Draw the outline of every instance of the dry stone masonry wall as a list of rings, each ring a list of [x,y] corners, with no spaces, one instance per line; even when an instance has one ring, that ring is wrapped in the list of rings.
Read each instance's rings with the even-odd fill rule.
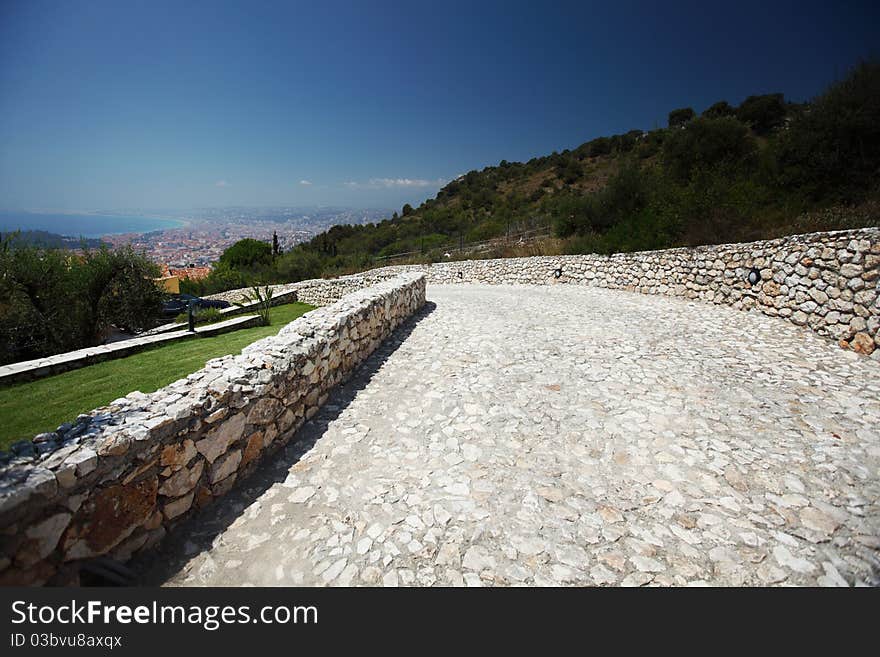
[[[596,255],[552,256],[436,263],[432,265],[387,267],[364,274],[376,278],[405,270],[426,272],[429,283],[444,284],[467,283],[506,284],[576,284],[687,298],[749,310],[753,309],[809,328],[863,354],[880,353],[880,227],[855,230],[799,235],[767,241],[600,256]]]
[[[644,252],[601,255],[548,256],[444,262],[427,265],[389,266],[331,280],[316,279],[278,286],[279,293],[297,289],[298,300],[318,306],[334,302],[348,293],[407,272],[425,273],[428,283],[441,284],[477,283],[492,284],[577,284],[680,297],[761,312],[808,328],[858,352],[880,358],[880,227],[796,235],[774,240]],[[239,296],[240,290],[223,294]],[[751,283],[752,269],[758,274]]]
[[[334,303],[346,295],[374,284],[394,278],[406,270],[391,268],[330,279],[312,279],[294,283],[276,285],[272,286],[274,298],[281,295],[288,299],[316,306],[324,306]],[[241,299],[242,295],[250,291],[247,287],[206,296],[205,298],[223,300],[232,302]]]
[[[223,495],[261,460],[289,441],[300,426],[315,414],[333,387],[345,379],[391,332],[425,303],[425,276],[409,272],[372,287],[356,290],[328,306],[316,309],[243,350],[242,354],[210,360],[205,368],[150,395],[136,392],[59,427],[58,431],[36,437],[30,450],[20,451],[0,469],[0,584],[76,583],[83,562],[104,555],[125,562],[133,553],[153,546],[190,513]],[[343,291],[338,284],[328,282],[332,289],[327,298]],[[321,296],[316,282],[311,287],[315,298]]]

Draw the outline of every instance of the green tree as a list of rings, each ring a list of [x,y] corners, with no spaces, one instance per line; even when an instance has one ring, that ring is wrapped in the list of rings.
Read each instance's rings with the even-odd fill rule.
[[[295,282],[321,277],[324,261],[317,253],[303,249],[297,248],[286,253],[280,257],[276,264],[276,269],[280,280],[286,282]]]
[[[158,315],[163,295],[154,280],[159,274],[158,267],[134,251],[130,245],[112,251],[106,248],[95,250],[85,250],[82,257],[70,270],[81,306],[80,320],[83,338],[91,344],[99,344],[105,339],[107,330],[111,325],[130,332],[139,332],[151,326]]]
[[[157,267],[143,256],[126,247],[111,251],[105,247],[95,250],[84,249],[81,255],[57,249],[45,249],[19,244],[13,248],[5,241],[0,247],[0,338],[0,358],[4,362],[24,360],[100,344],[111,326],[134,332],[153,326],[159,316],[163,294],[153,280],[159,273]]]
[[[219,260],[219,262],[232,268],[253,268],[258,265],[270,264],[272,257],[272,248],[268,243],[250,238],[245,238],[235,243],[224,251]]]
[[[566,184],[570,185],[575,183],[581,178],[583,173],[581,165],[576,158],[572,157],[559,164],[556,168],[556,175],[563,180]]]
[[[687,180],[695,168],[708,168],[721,165],[738,166],[756,151],[757,146],[745,125],[733,118],[708,119],[699,118],[690,122],[682,129],[674,132],[665,140],[663,148],[663,160],[670,173],[680,180]]]
[[[76,301],[73,296],[75,289],[69,276],[70,254],[58,249],[42,249],[20,244],[13,246],[9,235],[0,245],[0,327],[0,355],[3,363],[24,360],[63,351],[78,340],[75,310],[67,300]]]
[[[782,134],[778,146],[778,178],[782,186],[793,192],[802,189],[812,200],[827,199],[859,201],[871,190],[876,190],[880,165],[880,61],[868,61],[860,64],[842,80],[834,84],[805,111],[795,117],[789,129]]]
[[[609,181],[605,189],[599,192],[599,215],[602,219],[602,223],[594,223],[595,228],[607,228],[614,223],[631,216],[642,210],[648,203],[650,191],[647,178],[643,170],[634,162],[627,160],[622,165],[619,171]]]
[[[693,109],[689,107],[685,108],[673,109],[668,115],[668,127],[673,128],[683,126],[696,117],[695,113]]]
[[[261,281],[265,276],[246,270],[234,268],[225,263],[219,262],[205,279],[197,280],[185,279],[180,281],[180,290],[184,293],[200,296],[235,289],[247,287]]]
[[[736,110],[726,101],[719,101],[704,110],[701,116],[705,118],[720,118],[732,116],[735,116]]]
[[[736,109],[736,117],[741,121],[752,128],[758,135],[766,135],[783,124],[787,111],[783,95],[782,93],[750,96]]]
[[[611,140],[606,137],[600,137],[589,142],[589,153],[591,157],[594,157],[603,155],[607,155],[611,153]]]

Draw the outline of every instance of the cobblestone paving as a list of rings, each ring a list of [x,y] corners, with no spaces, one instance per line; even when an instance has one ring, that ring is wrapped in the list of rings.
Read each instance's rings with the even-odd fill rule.
[[[880,366],[787,323],[755,314],[674,299],[579,287],[429,286],[427,311],[387,342],[305,428],[305,435],[233,493],[178,532],[146,569],[146,580],[174,585],[771,585],[877,585],[880,568]]]

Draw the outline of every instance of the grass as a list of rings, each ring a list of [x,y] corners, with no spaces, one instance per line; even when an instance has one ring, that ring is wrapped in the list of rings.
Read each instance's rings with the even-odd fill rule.
[[[104,405],[135,390],[146,393],[154,391],[203,367],[207,360],[226,355],[239,353],[242,348],[261,338],[276,334],[280,328],[314,308],[302,302],[276,306],[270,310],[272,325],[243,329],[207,338],[192,338],[160,346],[119,359],[101,362],[90,366],[41,379],[0,388],[0,449],[4,449],[17,440],[28,439],[41,432],[52,431],[64,422],[73,420],[77,415]]]

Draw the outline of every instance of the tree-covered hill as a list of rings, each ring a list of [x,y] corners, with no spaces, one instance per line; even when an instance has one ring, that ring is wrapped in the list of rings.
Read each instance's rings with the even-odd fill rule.
[[[380,257],[409,252],[408,261],[438,261],[455,245],[497,238],[545,225],[553,236],[527,247],[505,246],[481,252],[483,257],[540,253],[616,252],[761,239],[783,234],[880,224],[880,62],[861,63],[811,103],[790,103],[780,94],[751,96],[735,108],[722,99],[698,113],[692,108],[676,108],[669,113],[666,128],[600,137],[570,149],[522,162],[505,162],[458,177],[417,208],[405,205],[400,212],[377,224],[335,226],[257,270],[231,270],[222,263],[203,291],[240,283],[249,278],[292,280],[349,272],[376,266]]]
[[[75,250],[85,248],[99,248],[105,243],[99,239],[70,237],[42,230],[22,230],[0,234],[0,242],[4,236],[9,238],[9,245],[13,248],[17,245],[28,245],[42,248]]]

